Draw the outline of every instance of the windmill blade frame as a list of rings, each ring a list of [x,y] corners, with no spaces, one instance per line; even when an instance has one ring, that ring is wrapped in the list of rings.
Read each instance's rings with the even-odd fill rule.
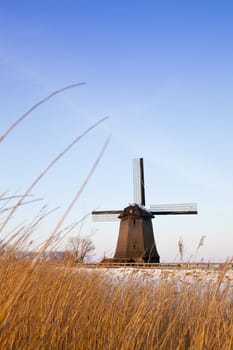
[[[116,215],[112,214],[108,214],[110,215],[94,215],[92,218],[94,223],[95,222],[103,222],[118,221],[120,220],[119,215],[115,214]]]
[[[97,222],[108,221],[117,221],[119,220],[119,216],[122,212],[122,210],[109,210],[107,211],[92,211],[92,215],[93,221]]]
[[[145,206],[145,190],[144,175],[144,171],[143,158],[136,158],[134,159],[133,160],[133,188],[134,198],[134,202],[143,206]]]
[[[180,204],[168,204],[152,205],[151,204],[150,209],[153,215],[194,215],[198,214],[197,205],[196,203],[184,203]]]

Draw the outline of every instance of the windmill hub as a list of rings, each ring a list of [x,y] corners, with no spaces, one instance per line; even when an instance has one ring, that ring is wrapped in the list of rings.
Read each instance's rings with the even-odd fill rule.
[[[127,261],[132,262],[142,261],[147,262],[159,263],[160,259],[155,243],[153,231],[152,220],[155,216],[160,215],[197,214],[197,208],[196,204],[185,204],[161,205],[151,206],[149,211],[145,206],[145,193],[144,178],[143,159],[134,159],[134,198],[135,202],[122,210],[102,211],[96,211],[92,212],[94,219],[102,218],[107,221],[113,218],[120,219],[120,226],[116,250],[112,261],[121,262]]]

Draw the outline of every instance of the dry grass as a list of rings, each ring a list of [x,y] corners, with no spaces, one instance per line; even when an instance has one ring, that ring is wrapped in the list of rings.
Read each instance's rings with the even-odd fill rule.
[[[220,273],[218,282],[209,282],[204,286],[198,279],[192,283],[179,283],[174,279],[164,278],[157,283],[136,278],[136,274],[130,274],[127,279],[114,279],[105,273],[101,274],[96,271],[87,271],[83,269],[72,269],[68,264],[63,267],[53,265],[47,262],[36,264],[32,270],[30,262],[20,259],[15,259],[12,252],[1,257],[0,266],[0,318],[1,322],[0,333],[0,349],[128,349],[214,349],[233,349],[233,303],[230,284],[220,288],[224,273]]]

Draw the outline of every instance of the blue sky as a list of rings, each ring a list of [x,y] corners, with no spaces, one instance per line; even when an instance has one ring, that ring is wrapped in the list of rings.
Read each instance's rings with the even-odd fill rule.
[[[222,260],[232,255],[233,168],[232,164],[233,102],[233,49],[232,45],[233,23],[233,5],[231,1],[69,1],[9,1],[0,4],[0,133],[33,104],[54,90],[74,82],[85,81],[86,85],[66,92],[43,105],[15,129],[2,143],[0,148],[1,166],[1,191],[23,192],[33,180],[60,151],[78,135],[98,119],[108,115],[110,119],[90,133],[46,175],[33,192],[51,208],[61,206],[60,210],[50,217],[37,233],[38,239],[46,236],[80,187],[107,137],[111,134],[111,140],[99,166],[66,222],[72,222],[93,209],[121,209],[133,201],[132,186],[132,158],[143,156],[145,160],[146,198],[148,204],[198,202],[199,215],[188,217],[160,217],[154,220],[155,237],[162,260],[174,259],[178,251],[177,246],[180,235],[184,240],[186,259],[193,254],[202,235],[208,236],[197,258]],[[97,249],[97,256],[114,253],[118,228],[116,223],[93,223],[88,219],[80,229],[83,235],[92,233]],[[20,221],[29,218],[38,208],[34,206],[23,210],[18,214]]]

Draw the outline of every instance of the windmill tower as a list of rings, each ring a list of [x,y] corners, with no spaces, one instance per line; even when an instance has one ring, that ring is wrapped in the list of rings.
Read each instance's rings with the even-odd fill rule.
[[[158,263],[161,261],[156,247],[153,231],[152,220],[156,215],[178,215],[197,214],[197,206],[195,203],[163,205],[151,205],[149,210],[145,206],[145,192],[144,175],[143,158],[133,160],[134,203],[130,205],[122,210],[93,211],[92,213],[94,221],[108,221],[120,219],[120,225],[117,245],[113,261],[118,262],[135,262],[140,261]]]

